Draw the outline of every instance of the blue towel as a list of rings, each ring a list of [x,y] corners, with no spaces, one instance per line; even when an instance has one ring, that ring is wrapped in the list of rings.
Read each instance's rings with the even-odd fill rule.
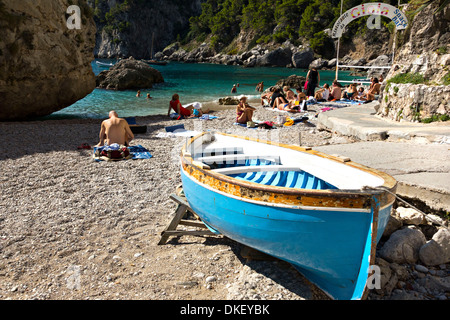
[[[343,99],[339,100],[333,102],[348,104],[358,104],[358,105],[362,103],[361,101],[357,101],[348,99]]]
[[[179,124],[181,125],[170,126],[165,128],[166,132],[173,132],[177,130],[183,130],[185,129],[184,124]]]
[[[132,117],[128,117],[130,118],[125,118],[125,119],[129,125],[134,125],[138,124],[136,122],[136,118]]]
[[[209,120],[216,119],[219,117],[215,116],[207,115],[202,115],[202,116],[197,118],[200,120]]]
[[[140,145],[136,146],[129,146],[130,154],[133,154],[133,160],[140,159],[149,159],[153,157],[147,149]]]

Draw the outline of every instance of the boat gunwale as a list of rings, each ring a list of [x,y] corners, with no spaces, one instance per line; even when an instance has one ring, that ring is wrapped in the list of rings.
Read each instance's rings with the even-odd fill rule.
[[[371,174],[384,180],[384,184],[378,188],[369,187],[357,190],[353,189],[348,190],[342,189],[329,189],[323,190],[303,189],[263,185],[253,182],[245,181],[230,177],[224,174],[207,169],[202,168],[199,163],[197,164],[191,156],[186,152],[187,144],[191,144],[195,141],[209,132],[203,132],[196,136],[191,138],[183,147],[181,152],[182,166],[185,167],[191,166],[205,175],[226,183],[252,190],[294,196],[308,196],[319,197],[350,198],[371,197],[374,195],[381,195],[386,194],[390,201],[383,201],[383,205],[387,203],[392,203],[396,200],[394,196],[389,196],[388,192],[395,192],[397,186],[397,182],[394,178],[387,174],[378,170],[350,161],[345,162],[340,158],[333,156],[308,148],[262,140],[249,137],[243,137],[231,134],[221,133],[214,133],[227,136],[281,147],[321,157],[330,160],[335,161]]]

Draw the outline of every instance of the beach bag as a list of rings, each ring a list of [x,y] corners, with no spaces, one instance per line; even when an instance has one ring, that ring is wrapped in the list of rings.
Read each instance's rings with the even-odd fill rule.
[[[250,128],[255,128],[256,126],[256,124],[252,121],[248,121],[247,123],[247,127]]]
[[[307,88],[308,82],[307,80],[304,86],[304,90],[307,91]]]
[[[123,159],[128,157],[130,153],[127,147],[122,147],[118,150],[103,150],[102,152],[102,156],[104,156],[110,159]]]
[[[105,146],[104,148],[100,148],[96,151],[95,156],[98,157],[105,157],[109,159],[116,160],[124,159],[128,157],[130,154],[129,150],[126,146],[114,144],[110,146]]]

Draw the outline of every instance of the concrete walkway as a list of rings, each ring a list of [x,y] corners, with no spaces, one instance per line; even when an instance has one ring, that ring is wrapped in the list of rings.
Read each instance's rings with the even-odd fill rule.
[[[450,212],[450,123],[420,124],[398,123],[385,120],[375,116],[375,103],[361,105],[355,105],[321,113],[318,118],[319,126],[338,133],[359,138],[361,142],[350,144],[322,146],[313,149],[329,154],[334,154],[349,157],[353,161],[385,172],[391,175],[399,181],[398,194],[409,198],[419,199],[434,209]]]
[[[318,121],[320,125],[332,130],[348,136],[354,136],[362,140],[367,141],[385,140],[394,141],[410,141],[420,143],[450,143],[450,122],[437,122],[429,124],[402,122],[401,123],[385,119],[375,115],[375,110],[379,105],[378,101],[367,104],[345,106],[340,104],[338,109],[320,113],[318,117]]]

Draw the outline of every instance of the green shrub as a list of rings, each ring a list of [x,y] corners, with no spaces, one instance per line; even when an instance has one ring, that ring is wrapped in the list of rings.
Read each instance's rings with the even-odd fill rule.
[[[445,122],[450,120],[450,116],[446,114],[442,115],[434,115],[428,118],[422,119],[421,122],[424,123],[430,123],[440,121]]]
[[[322,56],[327,59],[329,59],[334,56],[334,51],[335,50],[329,49],[334,47],[333,41],[325,32],[321,31],[322,32],[315,33],[314,35],[310,40],[310,45],[314,52]]]
[[[443,78],[442,80],[444,85],[450,85],[450,72],[448,72]]]
[[[447,48],[445,47],[439,47],[436,51],[436,53],[440,55],[448,53],[447,52]]]
[[[407,84],[407,83],[416,84],[422,84],[426,82],[424,76],[419,73],[400,73],[388,80],[388,83]]]

